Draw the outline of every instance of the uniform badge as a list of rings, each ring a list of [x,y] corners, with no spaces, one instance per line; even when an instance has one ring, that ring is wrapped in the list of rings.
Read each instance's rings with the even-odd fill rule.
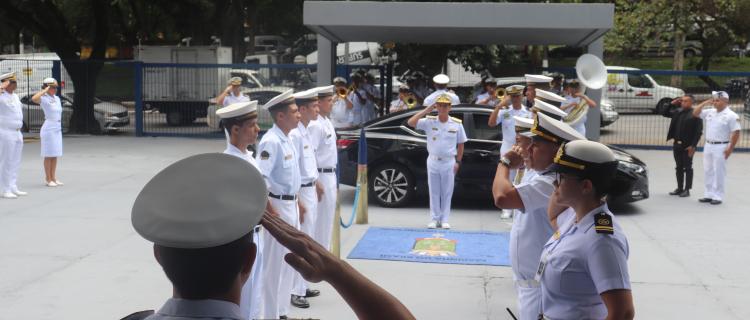
[[[293,156],[290,154],[289,155],[285,155],[284,158],[284,160],[287,160],[292,159]]]
[[[270,154],[266,151],[265,150],[261,152],[260,157],[261,160],[268,160],[270,156]]]
[[[504,119],[509,119],[510,117],[510,113],[504,113],[503,116]]]
[[[614,234],[614,229],[611,217],[607,213],[601,212],[594,216],[595,225],[594,227],[597,233],[608,234]]]
[[[434,127],[431,129],[434,131],[438,131],[438,128]]]
[[[448,130],[449,133],[457,133],[457,130],[453,129]]]
[[[433,136],[433,140],[434,142],[437,138],[438,137]]]

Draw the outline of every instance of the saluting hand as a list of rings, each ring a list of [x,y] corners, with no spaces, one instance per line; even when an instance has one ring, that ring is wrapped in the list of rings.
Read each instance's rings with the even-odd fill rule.
[[[231,91],[232,90],[232,86],[231,85],[229,86],[224,90],[224,94],[228,95]]]
[[[502,156],[506,158],[511,162],[509,166],[511,169],[515,169],[520,168],[523,163],[523,159],[521,147],[517,146],[519,145],[514,145],[511,149]]]

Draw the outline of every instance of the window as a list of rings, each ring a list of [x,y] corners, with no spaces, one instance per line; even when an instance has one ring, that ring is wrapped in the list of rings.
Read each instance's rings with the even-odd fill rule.
[[[645,75],[629,74],[628,75],[628,82],[631,87],[646,88],[652,88],[653,86],[651,82]]]
[[[471,139],[498,141],[502,140],[502,135],[500,127],[495,127],[493,128],[488,125],[489,118],[489,114],[474,113],[473,115],[474,121],[473,126],[473,130],[467,130],[468,138]]]

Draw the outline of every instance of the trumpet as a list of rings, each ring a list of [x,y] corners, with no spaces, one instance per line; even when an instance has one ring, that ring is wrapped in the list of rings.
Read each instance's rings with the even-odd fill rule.
[[[347,88],[343,87],[338,87],[336,91],[338,96],[343,99],[344,98],[346,98],[348,92]]]
[[[404,102],[407,106],[408,109],[414,108],[417,104],[417,100],[413,95],[409,95]]]
[[[502,99],[506,94],[506,90],[503,88],[497,88],[494,93],[495,95],[498,99]]]

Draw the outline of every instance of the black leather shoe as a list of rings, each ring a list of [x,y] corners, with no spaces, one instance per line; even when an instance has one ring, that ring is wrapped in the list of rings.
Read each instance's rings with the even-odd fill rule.
[[[309,308],[310,306],[306,298],[301,296],[293,295],[291,295],[291,304],[296,307],[299,308]]]
[[[709,203],[712,205],[717,205],[722,204],[722,201],[720,200],[713,200]]]
[[[671,192],[669,192],[669,195],[680,195],[683,191],[683,190],[678,188]]]
[[[690,195],[689,190],[685,190],[679,194],[679,197],[689,197]]]
[[[320,295],[320,290],[308,289],[307,288],[305,297],[308,298],[312,297],[316,297]]]
[[[702,198],[698,200],[699,202],[704,203],[709,203],[713,201],[713,199],[707,198]]]
[[[283,315],[278,318],[281,320],[286,320],[289,318],[285,315]]]

